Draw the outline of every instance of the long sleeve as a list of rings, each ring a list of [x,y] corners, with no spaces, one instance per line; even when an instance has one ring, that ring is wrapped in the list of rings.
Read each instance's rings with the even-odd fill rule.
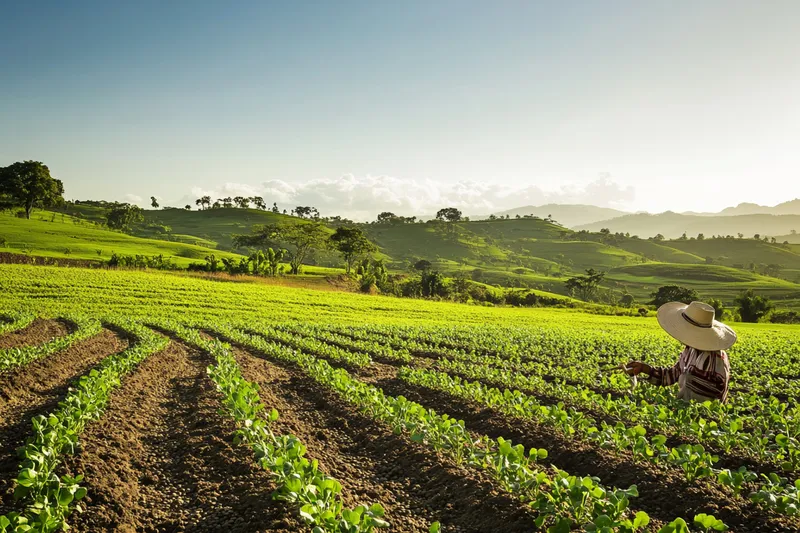
[[[648,381],[651,384],[659,386],[669,386],[677,383],[681,374],[680,365],[680,359],[671,367],[652,367]]]
[[[697,356],[687,368],[686,372],[691,378],[686,380],[686,387],[695,394],[705,397],[719,399],[724,402],[727,398],[730,369],[726,354],[722,352],[699,352]]]

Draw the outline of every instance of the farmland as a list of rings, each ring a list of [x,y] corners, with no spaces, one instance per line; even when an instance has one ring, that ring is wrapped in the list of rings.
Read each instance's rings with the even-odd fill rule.
[[[0,270],[2,321],[0,325],[0,460],[1,531],[55,531],[65,520],[76,531],[347,531],[498,531],[575,530],[614,531],[784,531],[798,529],[800,430],[797,408],[798,328],[789,326],[736,325],[741,339],[730,352],[733,375],[730,403],[681,405],[668,389],[632,385],[624,376],[600,371],[604,366],[636,358],[664,366],[673,362],[680,348],[648,318],[595,317],[565,310],[490,308],[188,278],[168,274],[5,265]]]

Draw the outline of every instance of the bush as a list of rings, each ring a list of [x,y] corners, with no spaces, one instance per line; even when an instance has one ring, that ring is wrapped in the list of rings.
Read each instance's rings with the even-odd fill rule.
[[[786,324],[800,324],[800,313],[795,311],[781,310],[779,311],[775,311],[770,315],[769,320],[771,323]]]

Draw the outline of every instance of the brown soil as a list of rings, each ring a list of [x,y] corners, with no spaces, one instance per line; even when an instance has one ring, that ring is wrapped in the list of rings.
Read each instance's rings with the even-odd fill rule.
[[[235,353],[246,378],[260,384],[262,398],[268,408],[275,407],[281,415],[275,427],[278,432],[294,434],[307,445],[309,457],[319,460],[322,470],[342,483],[345,502],[349,506],[366,503],[381,503],[392,525],[391,531],[427,532],[430,523],[438,519],[448,531],[476,533],[503,531],[512,532],[530,532],[533,528],[534,516],[512,497],[498,490],[487,476],[469,469],[457,466],[438,456],[427,447],[410,442],[406,437],[393,434],[389,428],[361,414],[358,410],[341,400],[337,394],[321,386],[292,365],[270,362],[237,349]]]
[[[13,481],[18,471],[20,462],[14,451],[23,444],[31,431],[31,418],[41,414],[46,414],[55,409],[58,403],[66,394],[71,383],[87,372],[106,356],[124,350],[128,344],[107,329],[96,336],[78,343],[63,351],[33,362],[20,369],[0,375],[0,460],[0,514],[4,513],[2,503],[9,504]]]
[[[232,444],[233,423],[218,413],[220,403],[212,381],[207,376],[205,370],[211,359],[173,341],[165,350],[148,358],[123,382],[123,386],[113,393],[108,409],[100,420],[89,425],[80,439],[81,451],[66,461],[68,472],[85,474],[88,491],[85,513],[71,517],[77,532],[113,531],[118,532],[261,532],[282,533],[297,532],[303,529],[296,510],[271,498],[274,486],[268,473],[256,466],[251,449]]]
[[[604,485],[625,488],[635,484],[639,490],[639,497],[633,500],[632,507],[646,512],[655,520],[667,522],[679,517],[690,518],[699,513],[713,514],[727,524],[732,531],[743,532],[755,531],[773,533],[800,530],[800,519],[780,517],[776,513],[758,508],[742,498],[735,498],[726,494],[706,481],[688,482],[675,470],[666,471],[649,464],[638,464],[621,454],[601,449],[590,443],[564,436],[550,427],[539,425],[531,421],[510,417],[440,392],[407,384],[389,375],[388,371],[375,371],[373,376],[365,375],[363,379],[383,389],[387,394],[404,396],[425,406],[435,407],[437,411],[464,420],[467,427],[476,434],[485,434],[495,438],[502,436],[526,447],[544,448],[550,453],[546,462],[575,475],[589,475],[599,477]]]
[[[49,341],[55,338],[64,336],[68,334],[72,328],[68,328],[66,324],[61,321],[37,318],[28,326],[20,330],[4,334],[0,338],[0,349],[39,345]]]

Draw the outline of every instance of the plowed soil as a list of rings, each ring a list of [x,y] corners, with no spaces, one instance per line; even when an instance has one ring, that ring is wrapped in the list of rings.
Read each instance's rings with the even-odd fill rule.
[[[337,394],[322,387],[293,366],[265,360],[237,348],[235,352],[246,378],[259,383],[265,405],[278,409],[280,417],[275,427],[278,432],[295,434],[307,445],[309,457],[319,460],[321,469],[341,482],[344,488],[343,495],[348,505],[377,502],[383,505],[392,524],[391,532],[427,532],[430,523],[435,520],[442,522],[443,530],[476,533],[533,531],[534,516],[511,496],[497,490],[492,482],[480,472],[456,466],[439,457],[427,447],[410,442],[406,437],[393,434],[389,428],[363,415],[340,399]]]
[[[24,443],[31,431],[31,418],[41,414],[46,414],[55,409],[58,403],[66,394],[71,383],[84,374],[105,357],[125,349],[128,343],[108,330],[103,330],[97,336],[75,344],[66,350],[33,362],[20,369],[0,375],[0,502],[10,505],[13,480],[18,472],[20,462],[14,451]],[[9,510],[0,505],[0,515]]]
[[[55,338],[67,335],[71,329],[62,321],[38,318],[26,327],[16,331],[0,335],[0,349],[39,345]]]
[[[108,409],[101,419],[89,425],[82,436],[80,454],[68,459],[67,468],[71,473],[85,473],[88,492],[85,513],[73,517],[74,530],[80,532],[158,532],[295,533],[303,530],[295,511],[270,498],[274,487],[268,474],[256,466],[250,449],[232,444],[233,424],[218,413],[220,406],[217,393],[205,370],[211,359],[173,341],[165,350],[148,358],[130,375],[125,378],[122,387],[113,393]]]
[[[485,434],[494,438],[503,437],[526,446],[546,449],[549,454],[546,461],[572,474],[598,476],[604,485],[625,488],[635,484],[639,490],[639,497],[633,500],[632,507],[646,512],[655,520],[667,522],[679,517],[690,518],[699,513],[712,514],[726,523],[732,531],[778,533],[789,531],[800,531],[800,520],[783,517],[759,508],[742,498],[733,498],[705,481],[690,483],[676,469],[662,470],[650,464],[635,463],[628,457],[564,435],[550,427],[539,425],[531,421],[511,417],[441,392],[408,384],[396,378],[395,369],[374,363],[373,368],[362,372],[362,379],[381,388],[389,395],[402,395],[425,406],[464,421],[468,429],[476,434]]]

